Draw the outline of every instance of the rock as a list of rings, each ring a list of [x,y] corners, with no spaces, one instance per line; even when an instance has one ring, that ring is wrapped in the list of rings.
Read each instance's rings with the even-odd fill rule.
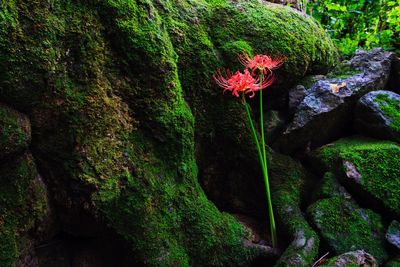
[[[321,173],[328,171],[335,173],[341,182],[348,188],[351,193],[364,200],[373,206],[384,212],[398,217],[400,213],[400,196],[399,192],[400,184],[400,168],[399,163],[400,147],[398,144],[388,141],[383,141],[357,136],[338,140],[334,143],[321,147],[312,153],[311,160],[315,170]]]
[[[311,18],[287,8],[254,0],[224,1],[182,0],[116,1],[107,0],[87,2],[59,1],[50,4],[39,1],[24,1],[0,6],[0,25],[0,99],[26,114],[31,119],[33,141],[31,148],[60,215],[60,223],[72,234],[80,233],[74,226],[87,219],[77,215],[86,214],[99,224],[106,225],[127,241],[141,264],[148,266],[201,266],[206,262],[212,266],[235,266],[248,265],[260,252],[244,245],[248,232],[230,215],[219,211],[204,193],[198,182],[204,170],[215,168],[218,176],[212,176],[216,184],[224,183],[232,172],[244,184],[250,184],[250,178],[259,179],[251,169],[259,168],[251,156],[256,154],[250,148],[251,139],[244,123],[245,116],[241,104],[218,88],[211,78],[216,69],[222,67],[235,68],[230,62],[242,47],[260,53],[282,54],[288,59],[277,75],[277,85],[288,88],[306,72],[325,72],[337,62],[337,52],[327,33]],[[213,163],[215,155],[225,155],[224,162]],[[257,187],[254,194],[262,195],[261,187]]]
[[[388,229],[386,234],[386,238],[388,241],[390,243],[396,247],[398,249],[400,249],[400,224],[399,222],[394,220],[395,221],[392,221]]]
[[[376,261],[373,256],[362,250],[359,250],[355,251],[351,251],[335,257],[329,260],[321,266],[326,267],[354,267],[358,266],[367,267],[378,267],[378,263]]]
[[[47,196],[47,191],[40,179],[32,155],[28,154],[24,154],[6,164],[0,165],[0,259],[1,266],[14,266],[14,262],[18,261],[20,266],[35,266],[37,260],[35,257],[34,246],[35,242],[39,243],[50,236],[52,232],[52,225],[48,224],[50,214],[49,202]]]
[[[313,204],[307,209],[311,222],[319,231],[321,236],[333,251],[334,253],[339,254],[358,249],[366,251],[376,258],[378,262],[382,263],[387,259],[388,255],[385,249],[385,245],[383,221],[379,215],[370,210],[360,208],[354,201],[345,199],[341,197],[333,197],[320,200]]]
[[[310,226],[305,218],[301,209],[302,202],[306,195],[312,181],[311,176],[300,163],[288,157],[272,151],[268,151],[269,159],[268,168],[270,179],[273,207],[275,211],[275,217],[277,222],[278,232],[284,233],[284,236],[290,243],[277,262],[275,267],[281,267],[285,266],[290,267],[311,266],[313,261],[318,254],[319,242],[319,238],[317,234]]]
[[[322,75],[313,75],[311,76],[307,76],[300,81],[299,80],[298,85],[297,85],[289,90],[289,110],[292,114],[293,113],[295,112],[297,108],[304,99],[307,94],[307,92],[317,81],[322,80],[326,78],[326,76]]]
[[[355,128],[361,133],[378,138],[396,141],[400,143],[400,95],[390,91],[380,91],[382,90],[370,92],[359,99],[356,109],[355,118]]]
[[[30,122],[28,117],[16,111],[5,105],[0,103],[0,160],[3,160],[11,156],[14,156],[25,151],[28,147],[30,143],[31,139],[31,131]]]
[[[344,187],[340,184],[335,175],[331,172],[326,172],[323,176],[317,187],[317,189],[313,194],[313,198],[315,201],[321,199],[325,198],[338,197],[342,197],[346,199],[351,199],[351,196]]]
[[[384,51],[381,49],[375,49],[368,52],[360,50],[355,55],[349,62],[343,64],[346,75],[349,67],[353,71],[352,75],[348,77],[335,74],[335,78],[331,78],[320,80],[311,87],[307,92],[305,97],[297,108],[292,121],[288,125],[282,135],[278,138],[273,147],[281,151],[288,153],[303,149],[307,146],[314,148],[333,140],[348,131],[351,127],[353,109],[358,98],[371,91],[384,88],[389,78],[392,63],[395,57],[393,53]]]
[[[285,118],[281,111],[271,110],[264,114],[264,124],[266,143],[268,144],[272,143],[279,134],[284,127],[285,125]]]

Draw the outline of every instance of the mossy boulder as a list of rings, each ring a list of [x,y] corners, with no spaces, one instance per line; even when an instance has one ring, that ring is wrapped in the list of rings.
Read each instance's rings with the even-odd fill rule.
[[[0,241],[0,260],[1,266],[10,267],[18,265],[16,262],[23,262],[26,255],[32,252],[33,248],[30,239],[34,239],[34,235],[40,235],[45,233],[37,229],[49,214],[49,209],[46,189],[38,174],[32,155],[28,154],[24,154],[14,160],[0,166]],[[37,240],[41,240],[39,236]]]
[[[312,153],[312,161],[315,169],[321,172],[328,171],[334,172],[343,184],[347,186],[350,192],[360,197],[377,208],[384,211],[389,214],[399,216],[400,212],[400,195],[399,191],[400,185],[400,168],[399,164],[400,148],[398,144],[388,141],[383,141],[357,136],[338,140],[334,143],[323,146]]]
[[[325,263],[319,266],[328,267],[358,267],[362,266],[365,267],[378,267],[378,264],[373,256],[366,252],[362,250],[356,250],[358,251],[353,251],[345,253],[341,255],[334,257],[330,259]]]
[[[18,155],[16,154],[21,153],[28,148],[31,140],[31,131],[29,119],[24,115],[16,111],[5,105],[0,103],[0,160],[4,160],[8,157]]]
[[[381,264],[387,259],[388,255],[385,249],[385,233],[382,219],[379,215],[370,210],[360,208],[355,202],[339,197],[333,197],[320,200],[310,206],[307,211],[313,224],[319,231],[323,239],[336,254],[340,254],[354,250],[363,250],[374,256]]]
[[[244,241],[248,236],[247,230],[228,214],[220,212],[207,198],[198,182],[198,170],[210,165],[204,159],[216,151],[229,155],[218,171],[224,171],[238,158],[256,154],[248,146],[251,142],[244,121],[243,110],[239,102],[223,97],[221,92],[211,80],[212,73],[221,66],[235,67],[231,61],[240,50],[284,55],[287,61],[279,76],[283,86],[285,81],[292,82],[307,72],[324,71],[334,65],[337,59],[336,51],[323,29],[310,18],[285,7],[263,4],[258,1],[169,1],[66,0],[49,2],[45,1],[5,2],[0,5],[0,99],[23,112],[31,119],[33,141],[32,146],[33,153],[48,186],[64,231],[76,235],[95,235],[98,228],[94,223],[108,226],[129,242],[138,262],[150,266],[240,266],[249,264],[260,252],[246,246]],[[240,178],[245,180],[251,172],[245,167],[236,167]],[[245,148],[237,158],[232,152]],[[9,253],[9,262],[15,261],[15,254]],[[7,238],[14,235],[6,230]],[[9,247],[16,247],[9,241]]]
[[[356,109],[355,120],[355,127],[359,132],[373,137],[400,142],[400,95],[390,91],[379,90],[371,92],[365,95],[358,101]]]
[[[317,234],[310,226],[305,218],[301,209],[302,202],[306,197],[307,191],[310,191],[310,184],[313,183],[312,177],[299,162],[292,159],[290,157],[279,154],[271,150],[268,152],[269,158],[269,174],[271,181],[271,187],[273,207],[276,213],[278,232],[283,233],[282,237],[286,238],[289,242],[288,246],[276,264],[277,267],[290,266],[310,266],[318,254],[319,244],[319,238]]]
[[[317,200],[327,198],[336,197],[351,198],[350,194],[347,191],[339,182],[337,178],[334,173],[330,172],[326,172],[323,176],[321,180],[319,182],[316,189],[313,194],[313,200]]]

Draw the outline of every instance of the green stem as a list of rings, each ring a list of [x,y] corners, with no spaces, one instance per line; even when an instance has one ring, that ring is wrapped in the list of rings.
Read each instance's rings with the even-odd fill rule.
[[[270,221],[271,233],[273,247],[277,247],[277,243],[276,230],[274,216],[272,207],[272,203],[270,193],[268,175],[267,169],[266,158],[264,161],[263,153],[260,146],[257,135],[251,116],[250,110],[248,105],[246,102],[244,94],[243,95],[243,102],[250,126],[254,141],[255,141],[258,154],[261,166],[264,179],[264,182],[266,187],[268,206],[269,217]],[[265,151],[265,147],[264,145],[264,149]]]
[[[260,126],[261,134],[262,146],[264,171],[264,180],[267,198],[268,206],[268,210],[270,222],[270,229],[272,240],[273,247],[276,247],[277,245],[276,227],[275,222],[272,203],[270,191],[268,172],[267,164],[266,151],[265,136],[264,131],[264,127],[263,104],[263,92],[262,87],[260,90]],[[263,73],[264,72],[260,71],[260,86],[261,88],[264,76],[263,78]]]

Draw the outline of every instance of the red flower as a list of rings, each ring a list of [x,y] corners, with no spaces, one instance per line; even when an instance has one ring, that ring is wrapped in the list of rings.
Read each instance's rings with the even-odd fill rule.
[[[228,69],[227,72],[227,79],[222,75],[220,70],[218,70],[213,77],[217,84],[223,88],[224,88],[224,92],[228,90],[232,92],[232,95],[239,97],[239,92],[249,93],[253,93],[249,96],[254,97],[256,91],[263,89],[271,85],[274,81],[274,76],[272,75],[268,78],[263,81],[262,85],[259,84],[259,78],[255,79],[247,69],[242,73],[238,71],[232,75]]]
[[[261,55],[257,54],[252,60],[245,51],[243,54],[238,57],[239,60],[241,64],[243,64],[246,68],[251,69],[253,74],[254,74],[255,70],[258,70],[263,71],[264,75],[269,71],[272,76],[272,70],[273,70],[279,67],[283,64],[284,60],[284,58],[280,56],[273,58],[267,55]]]

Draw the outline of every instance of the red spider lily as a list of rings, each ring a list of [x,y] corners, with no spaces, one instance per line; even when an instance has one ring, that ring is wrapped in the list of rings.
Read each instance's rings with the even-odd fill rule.
[[[257,54],[252,60],[245,51],[243,54],[238,56],[238,58],[241,64],[245,66],[246,68],[251,69],[253,74],[257,70],[263,71],[264,75],[267,74],[267,70],[272,76],[272,70],[273,70],[279,67],[283,64],[284,60],[284,58],[280,56],[273,58],[267,55],[261,55]]]
[[[217,84],[223,88],[224,88],[224,92],[227,91],[232,91],[232,95],[239,97],[239,92],[249,93],[251,92],[250,98],[254,97],[256,91],[261,90],[271,85],[274,81],[274,76],[270,75],[268,78],[263,81],[262,85],[259,84],[259,78],[254,78],[247,69],[242,73],[238,71],[233,75],[228,69],[226,72],[227,79],[223,76],[220,70],[218,70],[213,77]]]

